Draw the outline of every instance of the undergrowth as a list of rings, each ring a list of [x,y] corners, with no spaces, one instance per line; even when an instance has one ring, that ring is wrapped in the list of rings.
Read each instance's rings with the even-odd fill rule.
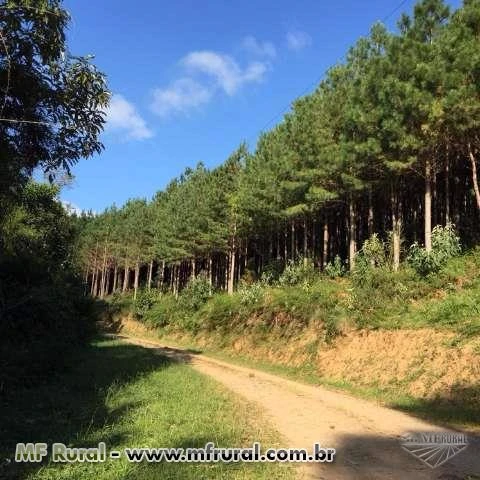
[[[140,293],[136,302],[132,303],[126,300],[125,308],[132,310],[138,319],[151,327],[171,330],[184,330],[195,333],[202,331],[224,333],[251,331],[263,334],[273,328],[281,328],[293,323],[297,329],[314,326],[322,331],[327,342],[334,340],[343,328],[390,329],[430,327],[455,331],[462,339],[480,334],[480,248],[447,260],[440,270],[422,276],[406,262],[396,273],[383,260],[377,249],[372,249],[376,257],[375,265],[366,257],[359,256],[356,268],[349,276],[331,278],[331,272],[324,274],[315,273],[308,264],[290,265],[286,274],[271,282],[263,280],[251,284],[243,283],[233,295],[228,295],[224,292],[211,292],[210,287],[203,279],[197,279],[176,298],[173,294],[153,291]]]

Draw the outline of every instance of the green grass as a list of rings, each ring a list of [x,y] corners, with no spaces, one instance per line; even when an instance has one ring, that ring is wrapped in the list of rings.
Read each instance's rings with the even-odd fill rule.
[[[214,382],[185,365],[174,363],[148,349],[109,340],[95,342],[87,349],[73,352],[66,371],[60,376],[34,388],[10,392],[1,400],[2,416],[0,442],[0,479],[115,479],[243,479],[294,478],[294,469],[277,464],[165,464],[129,463],[123,459],[94,464],[15,464],[13,460],[16,442],[61,442],[71,446],[84,447],[95,446],[102,441],[107,444],[107,450],[129,447],[200,447],[211,440],[218,446],[250,446],[255,440],[271,447],[278,444],[275,434],[258,419],[254,407],[233,397]]]
[[[158,334],[164,337],[190,339],[191,343],[208,338],[207,354],[304,381],[342,389],[356,395],[375,400],[437,422],[478,428],[480,389],[479,384],[442,392],[442,397],[431,399],[416,398],[408,394],[410,384],[420,375],[423,363],[401,384],[394,379],[386,385],[377,386],[374,379],[364,379],[363,384],[333,381],[326,376],[320,376],[316,359],[317,348],[323,343],[331,343],[343,329],[390,330],[426,328],[455,333],[444,348],[454,348],[472,340],[474,351],[480,354],[479,340],[480,331],[480,247],[449,260],[439,272],[422,278],[405,264],[397,273],[385,268],[369,269],[362,274],[334,280],[319,275],[305,283],[287,286],[266,286],[256,283],[250,292],[241,289],[231,296],[221,293],[216,294],[196,311],[187,311],[175,307],[175,299],[168,295],[151,309],[147,324],[157,328]],[[306,329],[308,334],[315,332],[311,345],[302,344],[296,353],[306,360],[299,366],[287,366],[269,361],[259,361],[260,352],[279,351],[296,341]],[[255,350],[248,359],[248,352],[242,357],[232,348],[236,340],[248,337],[250,347]]]
[[[416,275],[412,270],[405,268],[396,273],[381,270],[374,272],[364,281],[354,285],[352,306],[355,311],[354,318],[359,326],[370,328],[397,329],[402,328],[422,328],[426,327],[454,332],[462,339],[474,337],[480,333],[480,310],[478,306],[480,299],[480,249],[477,248],[461,256],[450,259],[441,271],[423,278]]]
[[[387,268],[375,268],[350,277],[333,280],[323,275],[318,275],[301,284],[288,286],[268,286],[257,284],[240,289],[231,296],[221,292],[215,294],[197,309],[187,309],[184,301],[177,301],[172,295],[166,294],[147,311],[142,319],[147,325],[172,331],[211,332],[226,334],[248,332],[257,333],[261,336],[268,333],[272,325],[284,325],[287,331],[293,323],[297,331],[314,323],[324,330],[324,339],[331,342],[346,324],[351,328],[382,329],[419,328],[429,327],[456,332],[460,340],[480,335],[480,247],[457,257],[450,259],[441,271],[422,278],[405,264],[397,273]]]
[[[160,340],[169,345],[192,350],[220,360],[242,366],[256,369],[288,379],[314,385],[323,386],[331,389],[349,393],[354,396],[377,402],[390,408],[397,409],[426,420],[452,428],[461,428],[477,432],[479,431],[480,405],[478,401],[480,394],[480,385],[463,388],[459,388],[448,396],[429,399],[416,398],[406,393],[404,385],[394,382],[390,385],[382,386],[368,385],[358,385],[345,380],[339,381],[319,374],[315,364],[308,362],[295,366],[276,363],[264,359],[252,358],[245,354],[237,353],[213,344],[200,350],[195,341],[195,337],[191,336],[179,341],[178,337],[162,336],[161,332],[152,331],[145,338]]]

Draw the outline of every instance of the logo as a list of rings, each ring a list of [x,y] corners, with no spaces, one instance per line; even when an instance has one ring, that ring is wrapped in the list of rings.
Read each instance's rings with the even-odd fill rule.
[[[452,432],[420,432],[422,433],[405,434],[402,438],[400,443],[403,449],[430,467],[435,468],[443,464],[467,448],[468,444],[467,438],[465,434]]]

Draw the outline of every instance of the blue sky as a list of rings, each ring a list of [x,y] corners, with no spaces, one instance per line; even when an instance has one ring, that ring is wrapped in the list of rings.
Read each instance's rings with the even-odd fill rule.
[[[320,1],[316,0],[168,1],[140,0],[98,0],[93,3],[69,0],[64,3],[73,19],[68,35],[69,48],[73,54],[95,54],[95,64],[107,74],[110,88],[113,94],[106,132],[101,136],[106,149],[102,154],[80,162],[74,169],[75,182],[62,192],[62,199],[79,208],[100,211],[113,203],[121,205],[130,197],[150,197],[186,168],[202,161],[208,166],[218,165],[245,139],[253,150],[259,131],[269,128],[281,119],[281,114],[297,96],[310,91],[326,70],[340,59],[359,36],[367,34],[372,23],[392,14],[386,22],[392,29],[402,11],[410,12],[416,0],[407,0],[393,15],[401,0],[364,1],[352,0]],[[457,8],[460,2],[454,0],[450,4]]]

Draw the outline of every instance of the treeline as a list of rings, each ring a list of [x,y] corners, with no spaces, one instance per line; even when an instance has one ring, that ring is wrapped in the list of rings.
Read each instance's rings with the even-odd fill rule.
[[[480,137],[480,0],[465,0],[461,8],[452,13],[442,0],[423,0],[415,6],[412,16],[402,15],[396,32],[390,32],[381,24],[374,25],[369,36],[360,39],[348,53],[345,62],[332,67],[314,93],[298,99],[280,124],[260,136],[254,153],[243,144],[220,166],[210,170],[201,165],[187,171],[148,201],[137,199],[128,201],[122,208],[111,207],[99,216],[84,215],[79,218],[82,232],[78,247],[86,288],[91,294],[102,297],[112,292],[155,286],[177,292],[192,278],[202,273],[213,287],[232,291],[242,275],[260,275],[267,264],[283,265],[298,258],[312,259],[321,270],[337,256],[351,268],[364,240],[376,233],[392,247],[392,267],[397,270],[409,244],[422,243],[428,253],[432,248],[432,226],[454,223],[465,245],[479,241],[480,196],[477,174]]]

